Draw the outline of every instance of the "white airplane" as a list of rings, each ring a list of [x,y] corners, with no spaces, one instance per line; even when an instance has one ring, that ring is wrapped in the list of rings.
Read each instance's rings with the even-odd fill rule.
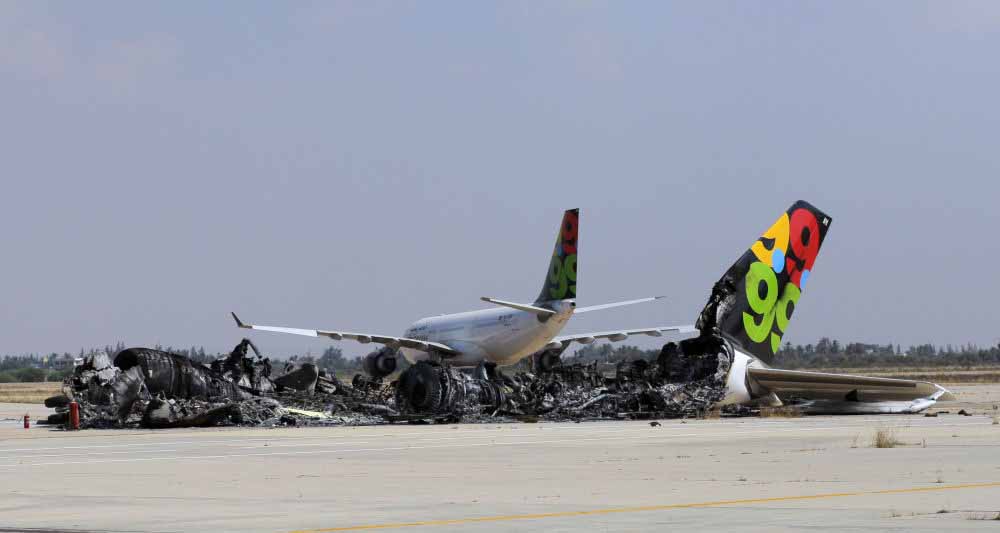
[[[776,406],[792,400],[806,412],[821,414],[912,413],[922,411],[937,401],[954,400],[952,393],[937,384],[921,381],[779,369],[770,367],[811,273],[831,221],[830,217],[807,202],[799,201],[794,204],[732,265],[715,285],[708,303],[701,313],[696,325],[701,335],[675,344],[668,342],[660,358],[714,355],[731,364],[726,377],[726,395],[719,405],[761,402]]]
[[[242,328],[315,337],[326,337],[336,340],[350,339],[364,344],[377,342],[387,347],[366,357],[365,369],[375,376],[389,375],[396,367],[395,350],[399,351],[412,363],[423,360],[439,360],[455,366],[475,366],[482,362],[509,365],[538,352],[559,353],[573,342],[588,344],[600,339],[622,341],[633,335],[661,336],[667,332],[694,332],[693,326],[661,326],[568,335],[558,335],[571,317],[576,314],[652,301],[663,297],[651,297],[584,307],[576,307],[577,269],[577,246],[579,209],[565,211],[543,286],[539,295],[532,304],[514,302],[487,297],[480,298],[499,308],[436,316],[420,319],[399,336],[246,324],[233,314],[238,326]]]

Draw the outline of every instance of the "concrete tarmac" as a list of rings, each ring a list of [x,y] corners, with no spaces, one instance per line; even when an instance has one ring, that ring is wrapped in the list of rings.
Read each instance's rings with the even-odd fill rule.
[[[8,419],[0,428],[0,531],[34,529],[41,531],[346,531],[380,529],[404,531],[644,531],[670,528],[718,530],[886,529],[915,530],[998,529],[1000,522],[984,520],[1000,514],[1000,428],[988,413],[971,416],[871,416],[665,421],[655,427],[646,422],[561,423],[323,428],[96,431],[71,432],[38,428],[25,431]],[[890,430],[903,444],[891,449],[872,449],[870,441],[878,429]]]

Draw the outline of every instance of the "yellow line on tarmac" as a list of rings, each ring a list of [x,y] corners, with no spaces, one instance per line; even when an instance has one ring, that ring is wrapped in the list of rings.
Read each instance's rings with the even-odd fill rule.
[[[886,495],[968,489],[1000,487],[1000,482],[979,483],[917,487],[871,491],[847,492],[748,499],[724,500],[717,501],[603,509],[515,515],[506,515],[394,523],[361,525],[329,528],[297,530],[290,533],[321,533],[347,531],[356,531],[454,525],[490,522],[603,515],[691,508],[754,504],[803,500],[811,500],[868,495]]]

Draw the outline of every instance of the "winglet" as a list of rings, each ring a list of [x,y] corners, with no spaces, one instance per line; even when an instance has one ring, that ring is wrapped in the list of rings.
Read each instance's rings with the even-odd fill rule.
[[[239,328],[250,329],[252,329],[252,327],[243,323],[237,316],[234,312],[231,312],[231,314]]]

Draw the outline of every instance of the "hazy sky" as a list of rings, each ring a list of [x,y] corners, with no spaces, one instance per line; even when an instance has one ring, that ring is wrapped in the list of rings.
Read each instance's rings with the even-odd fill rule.
[[[786,340],[805,343],[823,336],[882,343],[993,343],[999,338],[1000,250],[1000,2],[500,2],[365,2],[0,3],[0,250],[0,353],[65,351],[117,342],[230,349],[242,336],[227,312],[258,323],[398,334],[419,316],[483,308],[480,295],[528,301],[539,292],[562,209],[581,207],[580,305],[666,293],[668,301],[574,317],[566,332],[693,322],[715,280],[788,205],[802,197],[835,219]],[[270,353],[321,352],[329,341],[253,332],[257,345]],[[343,342],[347,354],[365,353],[366,347]]]

